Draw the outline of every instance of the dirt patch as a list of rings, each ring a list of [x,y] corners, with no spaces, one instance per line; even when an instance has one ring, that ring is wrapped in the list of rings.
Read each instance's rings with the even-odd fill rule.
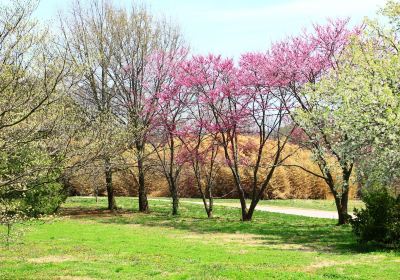
[[[266,246],[271,249],[286,250],[301,251],[310,252],[314,252],[317,250],[314,248],[303,244],[289,243],[283,243],[273,237],[266,236],[253,234],[235,233],[188,233],[183,235],[177,234],[170,235],[171,237],[186,240],[195,240],[204,244],[212,242],[218,244],[238,244],[248,246]]]
[[[55,279],[60,280],[95,280],[95,278],[86,277],[80,276],[59,276]]]
[[[232,242],[235,243],[239,243],[247,245],[259,245],[263,244],[262,236],[258,235],[250,234],[237,233],[233,234],[223,233],[219,233],[217,234],[213,234],[214,236],[216,235],[216,238],[220,239],[224,242],[228,243]]]
[[[259,245],[263,244],[262,236],[253,234],[233,233],[189,233],[182,235],[172,235],[173,238],[179,238],[189,240],[196,240],[207,243],[211,242],[224,243],[238,243],[246,245]]]
[[[35,258],[28,259],[27,261],[31,263],[60,263],[68,261],[72,261],[76,260],[74,257],[70,256],[50,255],[52,256],[47,256],[43,257]]]
[[[98,209],[82,208],[77,207],[73,208],[61,208],[57,213],[61,216],[67,216],[72,218],[89,217],[87,216],[94,217],[110,217],[121,216],[130,214],[134,213],[132,211],[119,209],[119,210],[112,211],[107,209]]]
[[[312,272],[319,269],[329,267],[335,266],[352,265],[367,264],[375,262],[378,260],[381,260],[385,258],[385,256],[367,256],[365,257],[358,257],[351,260],[339,261],[341,260],[321,260],[310,265],[306,267],[305,271],[308,272]]]
[[[306,271],[314,271],[323,268],[327,267],[343,265],[347,265],[356,264],[357,262],[349,260],[347,261],[336,261],[324,260],[326,261],[321,261],[307,266]]]
[[[309,246],[303,244],[287,243],[277,243],[275,244],[268,244],[269,248],[283,250],[304,251],[302,252],[315,252],[316,250],[316,249]]]

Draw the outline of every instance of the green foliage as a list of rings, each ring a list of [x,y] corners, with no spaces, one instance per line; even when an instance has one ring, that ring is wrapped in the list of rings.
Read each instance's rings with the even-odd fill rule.
[[[61,172],[61,168],[54,168],[57,164],[57,159],[52,157],[41,147],[37,145],[30,144],[23,146],[9,154],[4,151],[0,153],[1,160],[0,169],[0,175],[1,181],[6,183],[0,190],[1,204],[6,205],[14,205],[13,211],[20,212],[27,216],[31,216],[35,217],[40,215],[53,213],[65,199],[66,195],[61,184],[57,182]],[[25,176],[23,181],[15,179],[22,174]],[[12,214],[9,210],[7,216]]]
[[[16,225],[24,222],[32,217],[54,213],[61,204],[66,199],[66,195],[61,184],[57,182],[60,175],[60,169],[55,169],[51,167],[55,164],[55,159],[49,156],[46,151],[39,146],[31,144],[21,145],[20,148],[9,153],[4,149],[0,154],[0,181],[4,184],[0,188],[0,225],[4,225],[7,228],[5,232],[0,232],[0,240],[8,246],[15,243],[20,240],[23,233]],[[23,180],[18,179],[23,176]]]
[[[310,85],[307,93],[314,111],[306,116],[298,115],[303,125],[311,130],[316,127],[315,123],[322,124],[321,129],[331,143],[331,148],[340,156],[342,165],[349,161],[356,161],[359,182],[364,186],[378,184],[394,187],[400,181],[400,151],[398,143],[400,142],[400,92],[398,86],[400,82],[400,43],[399,39],[400,25],[400,5],[398,1],[388,1],[385,7],[380,14],[386,17],[385,23],[374,20],[367,20],[361,33],[353,38],[351,43],[337,58],[337,66],[328,73],[314,85]]]
[[[57,182],[51,183],[46,183],[30,188],[30,190],[26,192],[26,194],[23,200],[25,204],[26,213],[30,216],[36,217],[40,215],[53,214],[65,200],[67,196],[67,192],[66,192],[61,184]]]
[[[396,198],[390,194],[386,187],[378,187],[366,192],[363,196],[363,200],[365,204],[365,209],[355,210],[355,217],[351,222],[353,230],[361,244],[370,241],[374,241],[397,247],[400,246],[400,195]]]
[[[36,216],[53,212],[63,200],[61,194],[61,185],[56,182],[59,177],[62,166],[59,161],[64,158],[65,146],[69,145],[68,126],[61,127],[58,120],[63,119],[62,113],[66,111],[62,97],[61,80],[64,76],[65,62],[59,48],[53,48],[51,34],[34,20],[32,15],[38,4],[38,0],[17,0],[4,3],[0,3],[0,28],[1,32],[0,61],[0,174],[0,220],[5,224],[10,225],[22,220],[27,216]]]

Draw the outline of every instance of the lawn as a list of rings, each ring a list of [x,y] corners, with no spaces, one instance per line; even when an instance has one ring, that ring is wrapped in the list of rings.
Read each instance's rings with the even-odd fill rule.
[[[171,217],[169,202],[150,200],[151,214],[141,214],[133,211],[137,206],[137,200],[130,198],[118,198],[117,203],[122,208],[118,214],[112,215],[105,210],[106,198],[100,198],[97,204],[94,198],[70,198],[64,205],[59,217],[46,221],[31,222],[27,227],[20,243],[11,245],[9,249],[1,246],[0,261],[0,279],[202,279],[398,279],[400,262],[400,253],[371,246],[358,247],[349,226],[337,227],[334,220],[310,218],[256,211],[254,222],[239,222],[239,209],[216,206],[214,219],[210,220],[206,219],[201,205],[182,203],[180,217]]]

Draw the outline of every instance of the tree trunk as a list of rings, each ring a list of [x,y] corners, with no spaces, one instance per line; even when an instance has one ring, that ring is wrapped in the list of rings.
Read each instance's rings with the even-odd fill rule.
[[[351,216],[348,213],[348,205],[349,187],[349,183],[351,172],[352,172],[353,164],[351,164],[350,167],[346,167],[348,166],[342,168],[342,175],[343,179],[342,186],[342,192],[340,197],[339,198],[336,194],[335,199],[335,201],[338,212],[338,225],[341,225],[348,224],[350,221]]]
[[[252,219],[253,212],[250,212],[246,210],[244,212],[242,208],[242,221],[245,222],[251,221]]]
[[[209,185],[210,183],[211,182],[206,183],[208,184],[206,191],[207,195],[203,192],[202,187],[201,181],[200,179],[200,175],[195,171],[196,175],[197,174],[196,178],[197,182],[197,186],[203,202],[204,208],[206,212],[208,218],[212,218],[213,216],[213,201],[212,190],[212,186]],[[208,204],[207,202],[207,198],[206,196],[208,196]]]
[[[207,212],[207,216],[210,220],[211,219],[213,218],[213,214],[212,209],[208,209]]]
[[[207,212],[208,218],[212,218],[213,216],[213,197],[211,191],[209,191],[209,199],[208,210]]]
[[[172,215],[178,215],[179,205],[179,198],[177,190],[176,185],[175,183],[172,183],[170,187],[171,194],[172,200]]]
[[[213,216],[213,197],[212,197],[210,192],[209,194],[208,202],[207,204],[207,199],[203,192],[200,190],[201,195],[204,207],[207,214],[208,218],[212,218]]]
[[[139,156],[138,163],[138,184],[139,182],[138,191],[139,207],[139,211],[142,212],[148,213],[149,211],[148,201],[147,196],[147,192],[145,184],[144,170],[143,163],[143,159]]]
[[[343,192],[341,197],[340,197],[336,195],[335,200],[337,210],[338,214],[338,225],[341,225],[348,224],[350,220],[350,216],[348,213],[348,197],[349,193],[347,189],[346,191]]]
[[[232,174],[233,174],[235,183],[238,193],[241,206],[242,221],[249,221],[251,220],[251,216],[249,220],[247,210],[246,202],[245,198],[245,194],[241,184],[239,176],[237,174],[233,168],[231,168]]]
[[[112,180],[112,172],[110,159],[111,158],[107,157],[105,159],[105,171],[106,185],[108,201],[108,209],[110,210],[114,210],[117,208],[114,196]]]
[[[251,202],[253,203],[251,203],[246,215],[246,221],[251,221],[252,219],[252,217],[254,213],[255,208],[257,204],[258,203]]]
[[[342,168],[342,190],[339,194],[337,190],[336,191],[335,185],[332,174],[328,171],[326,174],[326,178],[325,180],[329,187],[331,192],[334,197],[338,215],[338,225],[342,225],[350,223],[350,217],[351,217],[348,213],[348,204],[349,188],[349,184],[350,176],[352,171],[353,165],[348,168],[346,167]],[[320,170],[325,170],[326,164],[320,166]]]

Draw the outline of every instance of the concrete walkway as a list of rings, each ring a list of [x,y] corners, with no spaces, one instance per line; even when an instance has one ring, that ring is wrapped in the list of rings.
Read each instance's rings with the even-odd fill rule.
[[[338,219],[338,214],[334,211],[328,211],[312,209],[297,208],[291,207],[268,206],[264,205],[258,205],[255,210],[277,213],[302,216],[318,218]],[[239,203],[235,203],[215,202],[214,205],[221,206],[237,208],[241,207]],[[179,202],[184,203],[198,204],[203,205],[203,202],[195,201],[190,201],[182,199]],[[159,199],[153,198],[149,200],[167,201],[171,200],[165,199]]]
[[[312,209],[297,208],[291,207],[270,206],[262,205],[257,205],[255,210],[277,213],[302,216],[320,218],[334,219],[338,219],[338,215],[337,212],[333,211],[328,211]],[[230,207],[236,207],[240,208],[240,204],[232,203],[217,203],[214,205],[218,205]]]

